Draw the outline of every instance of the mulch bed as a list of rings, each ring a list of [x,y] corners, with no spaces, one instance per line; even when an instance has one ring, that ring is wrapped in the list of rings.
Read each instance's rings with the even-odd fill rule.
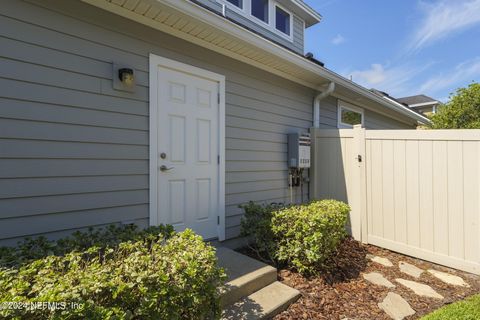
[[[390,291],[400,294],[411,306],[417,313],[408,319],[416,319],[437,309],[442,306],[462,299],[476,293],[480,293],[480,277],[459,271],[447,268],[369,245],[364,245],[348,237],[342,244],[332,262],[333,268],[324,271],[321,276],[308,278],[287,269],[279,269],[278,276],[281,282],[300,291],[302,295],[300,299],[285,311],[275,317],[274,320],[297,319],[387,319],[391,319],[377,306]],[[470,284],[470,288],[466,288],[448,285],[424,271],[419,280],[399,271],[398,264],[401,261],[407,262],[425,270],[432,269],[455,274],[461,277]],[[415,281],[429,285],[446,298],[442,300],[420,297],[415,294],[395,281],[396,277]],[[397,286],[394,290],[374,285],[363,279],[362,273],[379,272]],[[395,265],[389,268],[370,261],[365,258],[367,253],[387,258]],[[241,251],[254,257],[253,253],[246,250]]]

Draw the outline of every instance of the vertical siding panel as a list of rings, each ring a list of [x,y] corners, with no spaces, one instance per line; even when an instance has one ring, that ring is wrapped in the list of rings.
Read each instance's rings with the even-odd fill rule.
[[[464,258],[464,227],[463,229],[464,222],[463,211],[464,213],[463,200],[463,153],[462,142],[458,141],[448,141],[448,211],[449,219],[448,223],[449,227],[449,255],[459,258]]]
[[[373,226],[372,205],[373,201],[372,194],[373,194],[372,189],[372,153],[371,148],[372,140],[366,140],[366,157],[365,161],[366,167],[366,183],[367,191],[366,195],[367,199],[367,208],[366,206],[367,214],[367,223],[368,227],[367,234],[367,239],[368,241],[368,236],[373,230]]]
[[[479,155],[479,143],[475,141],[470,141],[466,142],[463,142],[463,149],[464,155],[463,159],[464,163],[463,169],[464,183],[464,195],[463,199],[464,203],[464,213],[465,217],[464,224],[465,256],[466,260],[478,262],[480,260],[479,233],[479,226],[480,210],[478,194],[479,194],[479,176],[480,172],[479,167],[480,162]]]
[[[477,192],[478,190],[477,197],[477,205],[479,209],[477,210],[476,217],[477,225],[475,230],[477,231],[477,236],[476,241],[477,251],[476,249],[477,255],[476,263],[480,264],[480,168],[478,169],[477,188]],[[477,147],[478,151],[477,156],[478,162],[477,160],[477,165],[479,165],[480,157],[480,141],[477,141]]]
[[[419,141],[419,156],[420,190],[420,242],[421,248],[428,250],[434,250],[433,241],[433,193],[432,186],[433,182],[432,153],[432,141]]]
[[[371,140],[371,156],[370,160],[372,169],[371,172],[372,177],[371,180],[371,190],[372,202],[371,217],[373,229],[372,230],[373,235],[378,236],[384,236],[384,227],[383,206],[383,202],[382,173],[380,169],[382,166],[382,140]]]
[[[331,149],[331,145],[327,139],[319,137],[317,144],[317,149],[316,154],[317,158],[316,163],[318,172],[319,171],[317,176],[320,181],[318,181],[319,191],[317,196],[321,199],[328,198],[329,193],[328,189],[329,185],[329,175],[330,155],[333,150]]]
[[[408,227],[407,234],[407,241],[409,245],[416,247],[420,247],[419,217],[420,212],[419,205],[420,200],[419,183],[419,145],[418,141],[415,140],[406,142],[406,183],[408,187],[407,190],[407,223]]]
[[[347,157],[349,138],[341,138],[340,141],[340,150],[339,148],[340,153],[339,158],[341,161],[338,167],[337,184],[336,194],[338,195],[339,199],[348,203],[348,193],[346,189],[349,183],[349,179],[348,175],[350,168],[349,169],[348,155]]]
[[[391,240],[395,240],[395,215],[394,192],[395,194],[394,185],[394,154],[393,140],[382,140],[382,152],[381,157],[382,169],[383,175],[382,173],[383,215],[383,220],[384,238]]]
[[[352,201],[352,197],[350,197],[351,193],[350,194],[351,182],[352,182],[350,174],[351,172],[351,161],[349,161],[350,144],[352,139],[350,138],[341,138],[342,145],[342,149],[341,147],[342,153],[343,169],[340,170],[340,173],[343,174],[343,180],[339,177],[340,178],[338,186],[339,187],[338,191],[341,196],[343,201],[350,204],[352,207],[355,205]],[[353,235],[352,221],[352,217],[353,211],[351,211],[347,225],[347,230],[349,230],[350,234]]]
[[[395,240],[403,243],[407,243],[407,239],[406,202],[406,155],[405,151],[406,145],[404,140],[395,140],[394,143],[394,186],[394,196],[395,228]]]
[[[330,139],[332,146],[332,151],[330,161],[331,169],[329,183],[330,184],[329,191],[330,189],[329,196],[331,198],[336,198],[337,193],[336,192],[337,189],[340,166],[342,165],[341,160],[342,162],[341,155],[341,143],[338,139],[332,138],[334,139]]]
[[[352,196],[353,188],[352,181],[353,183],[353,170],[355,165],[352,160],[353,154],[352,154],[354,146],[353,143],[353,138],[345,138],[345,149],[344,153],[345,161],[344,174],[345,172],[345,179],[342,188],[345,193],[345,197],[346,201],[351,202],[349,201],[354,201],[354,196]]]
[[[454,268],[480,275],[480,131],[442,130],[401,132],[389,131],[371,131],[367,139],[367,182],[368,242],[392,250]],[[392,221],[391,207],[392,196],[389,192],[393,192],[393,203],[394,213]],[[392,228],[386,221],[393,225],[396,238],[392,239]],[[380,226],[384,228],[383,233],[378,235]]]
[[[444,254],[448,254],[449,231],[448,228],[448,186],[447,143],[446,141],[433,141],[433,159],[432,163],[433,169],[433,195],[434,217],[434,244],[435,252]]]

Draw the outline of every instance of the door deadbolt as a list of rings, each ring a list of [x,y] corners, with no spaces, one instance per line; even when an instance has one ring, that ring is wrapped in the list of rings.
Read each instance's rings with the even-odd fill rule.
[[[166,153],[161,153],[160,156],[161,159],[166,159],[167,156]]]

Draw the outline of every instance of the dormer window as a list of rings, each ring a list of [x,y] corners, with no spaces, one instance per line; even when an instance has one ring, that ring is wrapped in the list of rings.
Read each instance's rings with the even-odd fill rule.
[[[217,0],[215,1],[222,5],[223,10],[222,14],[234,19],[238,19],[238,15],[240,15],[262,27],[275,35],[283,38],[290,42],[293,42],[294,28],[294,15],[287,5],[281,5],[278,0]],[[234,15],[230,15],[229,11],[224,9],[228,9],[235,13]]]
[[[243,9],[243,0],[226,0],[226,1],[235,6],[241,9]]]
[[[280,31],[289,36],[291,35],[291,15],[277,5],[275,7],[275,28]]]
[[[269,0],[252,0],[251,5],[251,14],[258,19],[266,23],[267,25],[269,22]]]

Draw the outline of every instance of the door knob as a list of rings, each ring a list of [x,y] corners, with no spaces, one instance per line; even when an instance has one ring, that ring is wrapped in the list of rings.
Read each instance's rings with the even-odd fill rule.
[[[161,167],[160,165],[160,171],[165,172],[169,171],[170,170],[175,169],[172,167],[168,168],[166,165],[162,165]]]

